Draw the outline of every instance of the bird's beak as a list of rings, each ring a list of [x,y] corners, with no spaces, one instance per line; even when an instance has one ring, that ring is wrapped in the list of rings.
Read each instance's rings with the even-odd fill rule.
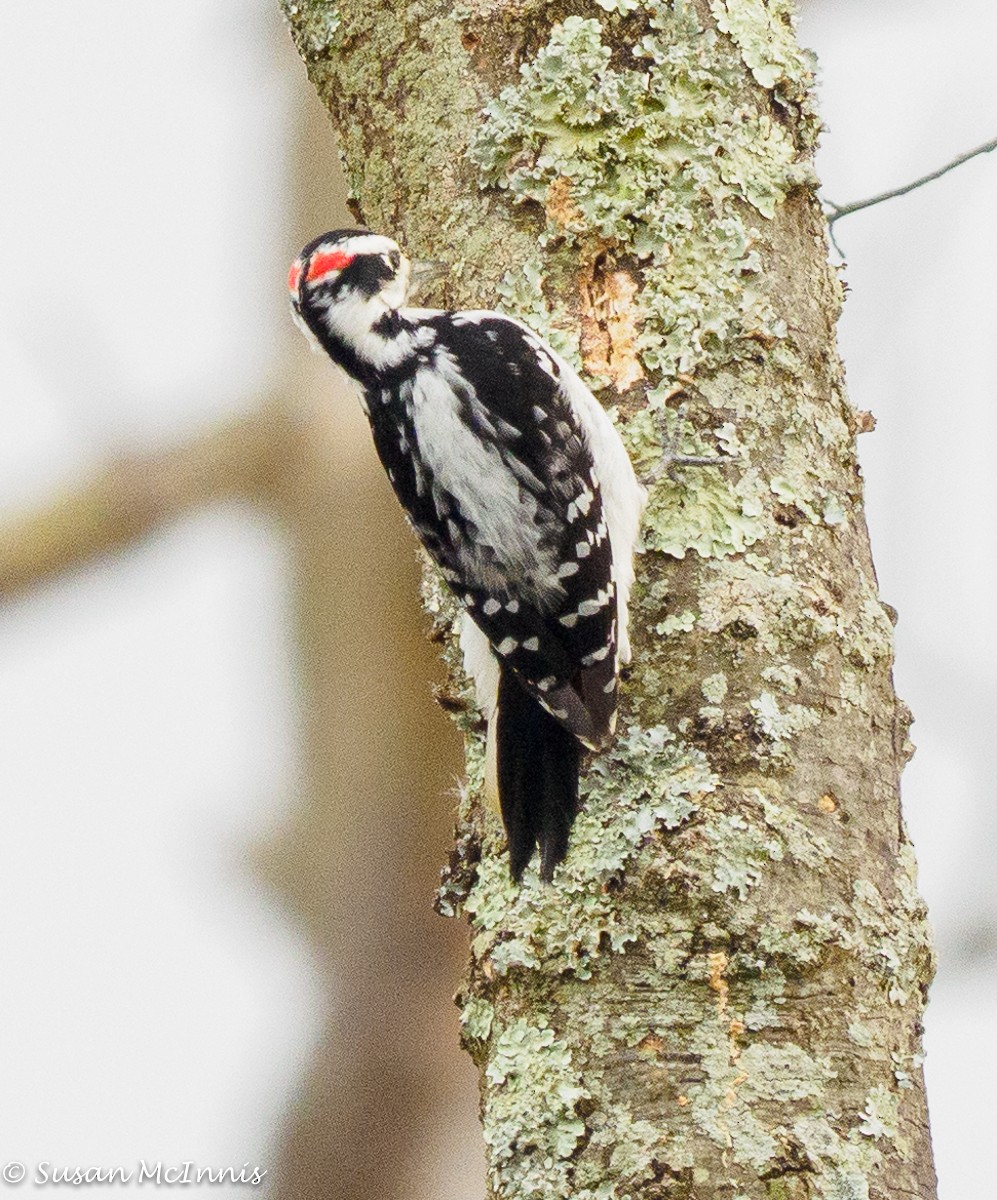
[[[449,265],[441,261],[423,260],[419,260],[411,262],[410,279],[410,289],[415,290],[420,289],[446,276],[449,272]]]

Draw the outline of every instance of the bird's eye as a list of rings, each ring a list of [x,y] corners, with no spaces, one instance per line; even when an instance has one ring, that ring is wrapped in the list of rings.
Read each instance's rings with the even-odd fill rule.
[[[401,257],[400,251],[394,249],[388,256],[389,264],[396,270],[400,267]]]

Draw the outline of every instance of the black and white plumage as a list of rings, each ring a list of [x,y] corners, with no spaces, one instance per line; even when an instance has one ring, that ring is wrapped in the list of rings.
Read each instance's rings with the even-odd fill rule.
[[[411,266],[391,239],[357,229],[327,233],[307,245],[290,269],[289,285],[295,318],[305,331],[358,385],[379,457],[416,533],[465,609],[460,645],[489,729],[489,776],[496,787],[509,844],[511,874],[518,881],[538,845],[541,877],[549,880],[565,854],[578,803],[578,771],[582,747],[597,751],[609,745],[615,725],[619,665],[628,661],[627,606],[633,578],[633,554],[645,495],[611,420],[573,370],[527,327],[491,311],[457,312],[406,308]]]

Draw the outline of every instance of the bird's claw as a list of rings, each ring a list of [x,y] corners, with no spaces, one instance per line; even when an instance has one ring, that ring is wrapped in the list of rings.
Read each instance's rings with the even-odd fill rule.
[[[665,476],[676,482],[675,468],[683,466],[721,466],[730,461],[731,456],[688,455],[675,453],[673,448],[674,434],[668,427],[665,410],[658,409],[654,412],[661,431],[662,456],[654,466],[640,477],[640,482],[645,486],[652,486]],[[676,427],[684,412],[685,406],[681,404],[675,412],[675,423]]]

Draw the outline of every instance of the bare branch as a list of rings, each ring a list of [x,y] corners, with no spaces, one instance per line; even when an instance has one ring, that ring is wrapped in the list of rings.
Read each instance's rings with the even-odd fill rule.
[[[287,450],[297,424],[289,408],[277,399],[206,434],[201,432],[184,444],[152,454],[136,454],[110,463],[91,478],[45,502],[38,509],[8,518],[0,525],[0,599],[11,597],[52,576],[73,569],[136,540],[207,502],[239,496],[258,499],[264,496],[289,457]]]
[[[997,137],[959,156],[945,165],[901,187],[893,189],[864,200],[842,205],[838,205],[825,198],[824,203],[828,216],[828,225],[832,230],[836,221],[850,214],[903,195],[937,179],[975,157],[997,149]],[[840,250],[835,242],[836,249]]]

